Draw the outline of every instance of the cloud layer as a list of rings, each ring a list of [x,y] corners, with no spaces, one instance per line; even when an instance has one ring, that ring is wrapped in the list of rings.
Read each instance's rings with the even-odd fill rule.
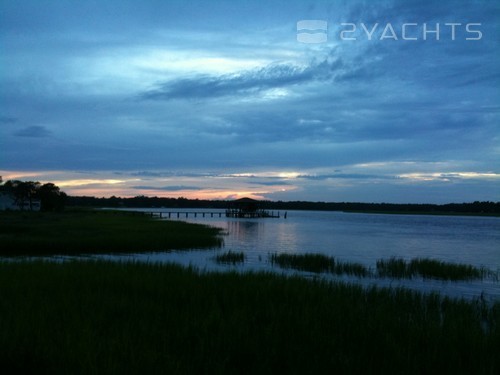
[[[40,2],[27,0],[21,5],[10,1],[0,3],[0,42],[2,46],[0,80],[0,166],[5,174],[40,173],[48,178],[57,170],[59,181],[74,181],[73,173],[95,173],[106,182],[122,174],[127,182],[92,186],[98,195],[175,194],[221,197],[243,194],[275,199],[386,201],[466,201],[479,199],[500,200],[497,177],[500,172],[498,150],[500,113],[499,26],[500,5],[490,1],[465,2],[395,1],[384,2],[342,1],[312,3],[273,1],[263,5],[224,1],[214,4],[147,1],[126,1],[84,2],[70,6],[57,1]],[[328,41],[320,45],[297,43],[296,22],[303,19],[328,20]],[[350,27],[341,23],[356,24],[355,40],[342,40],[341,33]],[[481,31],[481,40],[468,40],[467,23],[477,23],[472,29]],[[402,26],[412,22],[411,35],[418,40],[402,40]],[[388,23],[398,39],[380,39]],[[424,24],[433,31],[440,24],[440,39],[430,32],[424,40]],[[454,39],[446,23],[457,23]],[[368,38],[365,29],[374,33]]]

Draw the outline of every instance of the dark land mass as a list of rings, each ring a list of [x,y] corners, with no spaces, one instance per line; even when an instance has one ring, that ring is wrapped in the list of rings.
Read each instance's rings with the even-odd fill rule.
[[[382,203],[336,202],[281,201],[258,201],[261,209],[283,210],[341,211],[348,212],[384,213],[401,214],[434,214],[457,215],[471,215],[500,216],[500,202],[480,201],[469,203],[452,203],[439,205],[435,204],[404,204]],[[67,201],[67,206],[92,207],[137,208],[156,208],[179,209],[189,208],[212,209],[227,209],[231,201],[223,200],[206,200],[179,198],[168,198],[139,196],[131,198],[122,198],[118,197],[102,198],[79,196],[68,196]]]

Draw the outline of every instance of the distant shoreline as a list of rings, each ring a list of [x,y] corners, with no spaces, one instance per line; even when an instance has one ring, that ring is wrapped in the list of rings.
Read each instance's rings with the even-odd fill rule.
[[[287,211],[295,210],[300,211],[334,211],[384,214],[409,214],[430,215],[491,216],[496,217],[500,216],[500,202],[480,201],[465,203],[431,204],[421,204],[377,203],[343,202],[273,201],[259,200],[258,207],[266,210]],[[194,209],[227,209],[230,204],[231,200],[204,200],[180,198],[147,197],[141,196],[130,198],[112,197],[106,198],[67,196],[67,206],[79,207],[110,208],[163,208],[171,210]]]
[[[428,215],[437,216],[463,216],[486,217],[500,217],[500,213],[491,213],[459,212],[449,212],[441,211],[443,212],[436,211],[432,212],[426,212],[404,211],[379,211],[345,210],[340,212],[351,213],[379,214],[405,215],[419,215],[424,216]]]

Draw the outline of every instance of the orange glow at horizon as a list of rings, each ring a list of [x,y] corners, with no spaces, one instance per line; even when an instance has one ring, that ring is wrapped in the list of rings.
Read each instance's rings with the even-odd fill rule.
[[[77,179],[75,180],[68,180],[54,181],[53,183],[61,188],[67,188],[96,184],[101,184],[110,185],[121,184],[127,181],[123,180],[105,179],[100,180],[98,179]]]
[[[288,183],[265,186],[256,185],[248,180],[247,175],[241,173],[241,179],[234,178],[230,179],[218,176],[216,187],[213,186],[215,178],[195,177],[164,178],[144,179],[122,173],[118,175],[113,172],[98,172],[88,173],[69,171],[42,171],[38,172],[24,171],[0,171],[4,181],[11,179],[36,180],[42,183],[52,182],[68,195],[75,196],[90,196],[102,198],[117,197],[129,198],[138,196],[176,198],[183,197],[189,199],[214,200],[229,200],[247,197],[260,200],[269,198],[265,195],[291,190],[295,190],[298,186],[293,186]],[[162,188],[166,184],[181,187],[177,190],[170,190]],[[182,186],[196,186],[200,188],[183,190]],[[148,184],[147,189],[135,185]],[[286,179],[295,174],[286,172]],[[274,177],[277,173],[262,173]]]
[[[237,199],[245,197],[261,200],[266,199],[262,194],[269,193],[267,192],[238,191],[232,190],[201,190],[197,191],[181,190],[173,192],[169,192],[160,190],[153,190],[129,189],[125,187],[119,188],[110,187],[102,188],[94,188],[70,187],[63,190],[69,195],[78,196],[92,196],[100,198],[107,198],[114,196],[124,198],[130,198],[140,196],[166,198],[177,198],[181,197],[189,199],[212,200],[218,200]]]

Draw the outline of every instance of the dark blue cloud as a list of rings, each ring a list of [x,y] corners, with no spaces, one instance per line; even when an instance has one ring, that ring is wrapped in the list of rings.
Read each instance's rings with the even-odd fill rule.
[[[329,79],[331,75],[337,67],[341,66],[340,60],[333,63],[324,62],[315,66],[304,68],[285,64],[273,65],[263,68],[244,72],[240,74],[223,75],[217,77],[204,75],[191,78],[179,79],[162,84],[158,89],[150,90],[140,96],[145,99],[186,99],[213,98],[231,95],[251,95],[265,90],[290,86],[312,81],[312,80]]]
[[[378,179],[387,180],[396,179],[396,176],[377,174],[367,174],[345,173],[336,173],[332,174],[326,174],[304,175],[300,175],[296,177],[300,179],[321,181],[324,180],[337,179],[374,180],[380,180]]]
[[[17,120],[16,118],[5,116],[0,116],[0,124],[12,124],[16,122]]]
[[[142,171],[141,171],[137,171],[139,172],[134,172],[130,173],[131,176],[144,177],[170,177],[174,175],[173,173],[165,172]],[[121,172],[115,172],[118,173],[123,173]]]
[[[51,132],[46,128],[42,126],[38,126],[37,125],[33,126],[29,126],[21,129],[15,132],[14,135],[20,137],[27,137],[36,138],[47,137],[51,135]]]
[[[293,184],[285,180],[281,179],[278,180],[274,181],[251,181],[252,185],[253,184],[265,186],[289,186]]]

